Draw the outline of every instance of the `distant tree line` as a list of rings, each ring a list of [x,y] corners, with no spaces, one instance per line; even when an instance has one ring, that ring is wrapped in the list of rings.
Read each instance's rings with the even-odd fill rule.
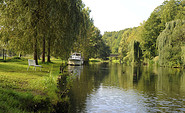
[[[0,0],[0,39],[1,47],[7,50],[12,51],[17,54],[33,54],[33,57],[38,65],[38,59],[42,54],[42,62],[46,62],[45,56],[47,58],[47,62],[51,62],[51,56],[53,56],[66,60],[69,56],[72,51],[82,52],[83,56],[87,62],[90,57],[97,57],[104,58],[109,55],[109,49],[107,45],[103,42],[102,37],[99,30],[94,25],[93,21],[90,17],[90,12],[89,8],[85,8],[85,6],[81,0]]]
[[[113,53],[119,53],[121,58],[123,62],[132,63],[136,63],[143,62],[147,63],[150,60],[155,60],[162,66],[180,66],[185,65],[185,38],[185,22],[184,24],[185,16],[185,1],[183,0],[170,0],[164,2],[153,11],[147,21],[145,21],[139,26],[134,28],[130,28],[116,32],[106,32],[103,36],[103,40],[110,46],[112,54]]]

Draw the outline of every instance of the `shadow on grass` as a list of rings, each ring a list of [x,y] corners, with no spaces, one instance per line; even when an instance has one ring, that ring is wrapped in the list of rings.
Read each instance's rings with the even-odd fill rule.
[[[52,64],[56,64],[53,62],[46,62],[42,63],[44,62],[40,62],[40,64],[48,64],[46,65]]]
[[[14,58],[9,58],[5,60],[1,59],[0,58],[0,62],[20,62],[28,60],[27,59],[19,57],[12,57]]]

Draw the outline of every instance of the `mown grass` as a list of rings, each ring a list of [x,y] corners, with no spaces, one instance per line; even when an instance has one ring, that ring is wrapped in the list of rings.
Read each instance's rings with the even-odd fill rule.
[[[6,63],[1,61],[0,64],[0,113],[7,112],[11,113],[26,112],[47,112],[52,111],[52,105],[55,105],[61,99],[57,93],[56,93],[58,89],[57,86],[57,82],[59,73],[59,69],[62,62],[61,60],[56,59],[52,59],[53,63],[49,63],[41,64],[39,61],[39,64],[43,66],[42,71],[40,71],[40,68],[37,68],[37,71],[33,70],[32,67],[27,71],[28,63],[27,59],[22,58],[20,59],[10,58],[12,59],[7,59]]]

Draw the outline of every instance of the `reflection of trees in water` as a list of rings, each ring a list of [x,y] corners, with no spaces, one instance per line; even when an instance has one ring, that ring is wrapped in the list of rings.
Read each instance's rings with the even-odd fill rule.
[[[159,102],[163,100],[172,101],[168,99],[171,98],[177,98],[175,97],[183,98],[185,94],[185,84],[184,86],[185,80],[184,71],[179,69],[166,68],[147,66],[128,66],[117,64],[112,64],[104,63],[102,64],[92,64],[87,66],[83,66],[80,77],[74,81],[73,87],[71,88],[70,95],[71,102],[73,106],[77,106],[78,108],[72,108],[71,112],[75,112],[77,109],[80,111],[78,112],[83,111],[86,106],[85,104],[86,102],[86,98],[97,91],[98,90],[100,86],[108,86],[121,88],[125,90],[136,90],[141,93],[145,95],[150,100],[145,103],[150,103],[148,102],[154,103],[148,106],[152,107],[156,107],[161,106]]]
[[[158,92],[162,92],[161,91],[173,96],[174,95],[178,92],[181,96],[185,95],[185,78],[184,73],[185,75],[185,70],[180,69],[168,68],[159,67],[147,66],[122,66],[122,70],[121,68],[119,69],[123,71],[118,73],[118,77],[119,87],[121,87],[126,90],[131,89],[133,88],[138,90],[139,91],[148,93],[153,92],[157,95]]]
[[[133,88],[142,93],[146,96],[144,97],[149,99],[147,100],[146,101],[148,108],[149,106],[149,111],[153,109],[155,111],[160,110],[164,111],[168,109],[164,106],[175,106],[173,107],[169,107],[168,111],[180,111],[179,107],[180,108],[184,108],[185,104],[184,98],[185,92],[185,70],[179,69],[170,68],[156,67],[151,67],[153,66],[147,67],[134,67],[130,67],[126,66],[128,67],[123,67],[124,73],[123,79],[124,81],[122,85],[126,90],[131,89]]]
[[[184,73],[185,75],[184,70],[176,68],[164,68],[162,67],[158,69],[158,76],[159,76],[158,80],[158,84],[156,88],[157,90],[165,92],[168,94],[170,94],[172,96],[178,93],[180,95],[177,95],[183,97],[185,94],[185,86],[184,88],[185,83],[184,80],[185,82],[184,78],[184,76],[185,78]]]
[[[133,67],[133,80],[134,84],[138,84],[138,82],[140,79],[142,74],[141,67],[139,66],[137,67]]]
[[[137,77],[135,81],[136,81],[135,84],[135,86],[138,90],[146,92],[144,91],[155,91],[155,86],[156,82],[155,81],[157,76],[155,76],[157,75],[153,73],[153,67],[142,66],[140,67],[135,67],[135,69],[137,73]]]
[[[183,78],[183,71],[179,69],[169,68],[164,68],[160,67],[156,69],[156,67],[150,67],[142,66],[140,67],[129,67],[133,69],[127,69],[126,73],[125,74],[127,77],[131,75],[133,75],[133,83],[134,85],[138,90],[145,91],[165,90],[169,88],[172,88],[173,90],[173,87],[178,89],[178,87],[181,87],[181,78]],[[131,80],[130,82],[132,82]],[[166,87],[167,86],[169,87]]]
[[[78,112],[82,111],[83,110],[85,106],[85,102],[88,95],[89,95],[93,92],[97,90],[105,77],[108,75],[109,71],[109,67],[108,63],[104,63],[100,64],[92,64],[83,66],[83,70],[82,68],[80,78],[76,79],[73,84],[73,86],[70,91],[70,99],[72,106],[75,106],[79,108],[72,108],[71,106],[71,112],[75,112],[75,111],[79,110]]]

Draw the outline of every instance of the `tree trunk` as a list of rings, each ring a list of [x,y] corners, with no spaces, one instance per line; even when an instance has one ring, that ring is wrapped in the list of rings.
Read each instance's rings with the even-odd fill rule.
[[[45,63],[45,37],[43,37],[43,48],[42,59],[42,63]]]
[[[20,52],[19,55],[20,59],[22,55],[21,54]]]
[[[3,61],[4,59],[4,48],[3,50]]]
[[[50,38],[49,36],[48,45],[48,51],[47,58],[47,62],[51,62],[50,57]]]
[[[5,52],[5,62],[6,60],[6,50]]]
[[[34,48],[33,46],[34,52],[34,59],[36,63],[36,65],[38,65],[38,61],[37,50],[37,37],[36,39],[37,34],[34,38]]]
[[[34,48],[34,59],[36,63],[37,66],[38,64],[38,57],[37,44],[38,43],[37,40],[37,34],[40,32],[37,32],[41,30],[39,30],[40,25],[39,27],[38,24],[40,22],[36,22],[36,24],[37,30],[35,31],[36,33],[34,39],[33,47],[34,45],[33,50]],[[40,19],[40,14],[39,16],[40,8],[40,0],[38,0],[38,6],[37,17],[39,21]]]

